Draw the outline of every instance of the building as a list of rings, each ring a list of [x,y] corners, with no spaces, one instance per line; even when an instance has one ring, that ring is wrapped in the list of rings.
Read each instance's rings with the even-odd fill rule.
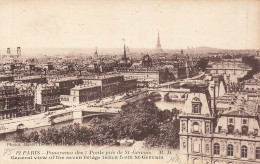
[[[107,75],[105,76],[97,76],[92,78],[90,77],[83,78],[83,84],[75,86],[75,87],[70,90],[70,95],[61,95],[60,97],[62,104],[71,106],[72,105],[79,105],[79,104],[98,99],[116,95],[117,94],[124,93],[128,92],[137,88],[137,80],[135,79],[126,79],[121,75]]]
[[[254,79],[247,80],[243,82],[243,91],[252,92],[260,92],[260,80],[258,78],[254,78]]]
[[[96,47],[95,52],[93,56],[93,58],[98,58],[99,57],[98,54],[97,49]]]
[[[157,85],[160,84],[172,81],[174,78],[173,74],[169,73],[168,69],[164,69],[148,68],[122,68],[117,70],[117,72],[129,79],[137,79],[138,85],[138,86],[142,87],[143,86],[152,87]]]
[[[4,65],[4,69],[6,73],[12,73],[12,70],[13,72],[15,68],[15,64],[11,63],[7,63]]]
[[[47,81],[46,77],[38,76],[18,76],[14,78],[14,81],[17,82],[25,83],[29,83],[34,84],[32,83],[41,84],[47,83]]]
[[[92,85],[79,85],[75,87],[70,90],[70,95],[61,95],[60,98],[62,104],[70,106],[74,105],[78,105],[82,103],[98,99],[101,97],[101,86],[99,85],[94,84]]]
[[[188,94],[184,109],[179,116],[180,120],[180,150],[183,155],[187,159],[186,163],[197,164],[220,164],[224,163],[229,164],[233,163],[236,164],[242,164],[246,163],[251,164],[255,164],[260,162],[260,144],[259,121],[259,117],[253,113],[249,113],[247,109],[243,108],[232,109],[219,114],[216,113],[216,109],[211,107],[211,102],[208,89],[204,88],[203,90],[198,91]]]
[[[35,71],[35,65],[33,64],[29,64],[25,65],[25,68],[24,69],[28,71]]]
[[[56,106],[60,104],[60,90],[59,86],[58,86],[54,84],[40,84],[36,87],[35,92],[35,110],[39,112],[44,112],[48,111],[50,107]]]
[[[230,82],[237,83],[239,78],[241,78],[245,76],[251,69],[251,68],[247,66],[242,62],[239,61],[241,60],[231,60],[233,61],[228,61],[216,62],[211,64],[211,67],[205,69],[212,74],[220,74],[224,76],[225,78],[228,74]]]
[[[171,56],[170,57],[162,56],[162,55],[158,57],[153,60],[153,65],[154,67],[167,68],[171,74],[172,73],[173,73],[175,78],[178,79],[183,79],[191,77],[198,75],[199,70],[197,64],[200,59],[196,57],[194,58],[186,56],[185,57],[182,50],[179,58],[177,55]]]
[[[16,54],[11,53],[11,49],[9,48],[7,48],[7,52],[6,53],[3,57],[5,58],[9,58],[9,57],[13,58],[17,58],[21,57],[21,47],[17,47],[17,49]]]
[[[77,85],[79,85],[83,83],[82,79],[77,77],[66,77],[64,78],[58,78],[50,80],[50,83],[53,83],[60,88],[60,94],[63,95],[69,95],[70,93],[70,89],[76,86]]]
[[[54,70],[54,67],[52,63],[49,62],[43,65],[43,69],[46,71],[49,71]]]
[[[0,119],[6,119],[15,118],[17,113],[17,91],[14,84],[10,83],[1,83],[0,86]]]
[[[9,81],[9,82],[13,82],[14,78],[13,76],[9,75],[0,75],[0,82]]]
[[[145,68],[149,68],[153,66],[153,62],[151,57],[147,54],[147,55],[144,56],[142,62],[142,67]]]
[[[124,52],[123,56],[119,62],[118,63],[118,67],[131,67],[132,65],[132,60],[127,57],[126,54],[126,49],[124,44]]]
[[[101,95],[102,99],[104,97],[112,96],[116,94],[128,92],[130,88],[131,89],[136,89],[136,85],[137,85],[136,79],[131,79],[125,80],[124,76],[122,75],[114,74],[116,75],[111,74],[113,75],[96,76],[92,78],[90,77],[83,78],[83,83],[86,84],[96,84],[101,86]]]
[[[19,83],[11,83],[7,82],[9,83],[1,83],[0,86],[0,119],[8,119],[16,117],[25,116],[31,114],[33,114],[34,108],[34,89],[31,85],[27,84]]]
[[[35,107],[34,104],[34,94],[35,88],[29,84],[21,83],[15,83],[15,87],[17,88],[17,97],[16,101],[17,111],[17,115],[15,116],[19,117],[22,116],[26,116],[30,114],[34,114]]]
[[[217,98],[224,95],[226,92],[227,94],[227,86],[224,80],[224,77],[221,75],[211,75],[211,81],[209,83],[208,89],[213,100],[213,97],[216,97]]]

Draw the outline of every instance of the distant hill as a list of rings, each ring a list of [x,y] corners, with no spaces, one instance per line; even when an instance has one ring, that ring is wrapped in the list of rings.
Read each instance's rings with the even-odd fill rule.
[[[193,49],[201,51],[215,51],[224,50],[222,49],[215,48],[202,46],[200,47],[193,48]]]

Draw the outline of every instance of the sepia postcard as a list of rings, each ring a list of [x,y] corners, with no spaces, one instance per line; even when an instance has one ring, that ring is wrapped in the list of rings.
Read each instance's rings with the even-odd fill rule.
[[[130,164],[134,163],[161,164],[260,164],[260,0],[108,0],[0,0],[0,164],[42,164],[49,163],[97,164],[119,163]]]

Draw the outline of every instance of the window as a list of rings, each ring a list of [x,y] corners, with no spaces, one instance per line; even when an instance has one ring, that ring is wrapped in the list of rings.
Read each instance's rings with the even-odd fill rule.
[[[246,126],[242,126],[242,130],[240,131],[242,131],[242,135],[247,135],[248,133],[248,127]]]
[[[257,136],[258,134],[258,129],[254,129],[254,135]]]
[[[229,144],[227,148],[227,155],[229,156],[233,156],[233,145]]]
[[[199,132],[199,124],[196,122],[194,122],[193,125],[193,132]]]
[[[218,132],[220,133],[222,129],[222,126],[218,126]]]
[[[198,114],[202,113],[201,112],[201,103],[199,98],[197,97],[196,97],[192,99],[192,112]]]
[[[214,146],[214,155],[219,155],[220,153],[220,145],[217,143],[215,143]]]
[[[241,151],[241,157],[243,158],[247,158],[247,147],[246,146],[242,146]]]
[[[200,108],[198,104],[194,104],[193,107],[193,113],[200,113]]]
[[[256,159],[260,159],[260,147],[257,147],[256,150]]]
[[[243,119],[243,124],[247,124],[247,120],[245,119]]]
[[[229,121],[229,123],[233,123],[233,118],[230,118]]]
[[[232,125],[228,125],[228,132],[229,134],[233,134],[234,130],[234,126]]]

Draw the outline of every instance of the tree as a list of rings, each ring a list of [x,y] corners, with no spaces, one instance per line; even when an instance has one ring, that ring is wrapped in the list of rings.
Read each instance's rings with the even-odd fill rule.
[[[179,146],[179,120],[175,120],[172,122],[167,122],[166,124],[162,124],[160,127],[160,129],[159,133],[151,135],[145,139],[145,146],[150,147],[162,147],[178,148]]]
[[[258,59],[255,59],[254,56],[246,56],[242,58],[242,60],[245,64],[250,66],[251,68],[252,66],[252,70],[247,73],[243,78],[239,79],[239,82],[250,79],[254,76],[253,75],[260,72],[260,67],[259,63],[260,64]]]
[[[203,58],[198,61],[198,66],[202,71],[206,71],[206,69],[208,65],[209,60],[205,58]]]
[[[162,110],[164,111],[160,111],[158,114],[159,123],[160,122],[164,122],[162,123],[167,122],[168,122],[172,120],[173,118],[173,113],[169,110]]]
[[[129,103],[123,106],[120,115],[116,116],[109,120],[94,118],[89,126],[82,126],[78,124],[70,125],[57,129],[54,127],[46,129],[41,130],[40,133],[34,132],[27,136],[24,135],[19,137],[17,140],[21,142],[40,142],[46,144],[60,144],[69,145],[84,144],[107,145],[114,143],[119,139],[123,139],[127,138],[137,140],[139,141],[146,140],[148,146],[160,146],[164,145],[173,147],[177,147],[178,143],[179,123],[177,119],[172,122],[173,114],[170,110],[160,111],[152,101],[147,99],[133,103]]]

